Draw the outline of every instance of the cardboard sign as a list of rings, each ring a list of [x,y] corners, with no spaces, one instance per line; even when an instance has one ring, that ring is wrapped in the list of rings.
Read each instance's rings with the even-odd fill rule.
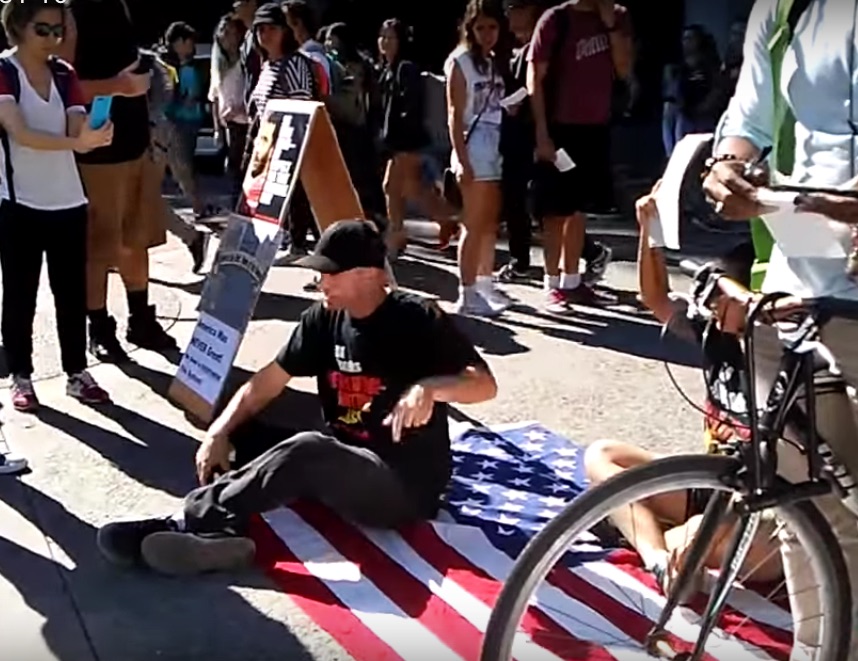
[[[321,102],[274,100],[268,103],[257,133],[236,214],[231,215],[201,295],[198,322],[169,391],[169,397],[204,424],[211,421],[262,288],[282,242],[283,232],[295,183],[301,180],[320,231],[337,220],[364,218],[358,195],[353,186],[329,118]]]

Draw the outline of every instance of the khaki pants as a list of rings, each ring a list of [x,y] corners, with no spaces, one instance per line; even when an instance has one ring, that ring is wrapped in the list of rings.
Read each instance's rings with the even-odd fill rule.
[[[163,174],[148,151],[143,156],[132,161],[113,164],[80,164],[80,172],[89,202],[88,247],[88,260],[112,266],[119,265],[121,249],[143,250],[163,244],[166,238],[167,206],[161,194],[161,184]]]
[[[817,596],[813,589],[817,584],[806,553],[787,530],[782,537],[782,552],[785,575],[790,594],[796,595],[791,603],[797,641],[814,644],[818,635],[820,607]],[[819,433],[828,443],[839,460],[858,478],[858,406],[843,394],[817,395],[817,425]],[[814,503],[827,520],[842,547],[848,569],[853,602],[853,630],[858,618],[858,519],[834,495],[816,499]],[[848,383],[858,386],[858,322],[842,319],[833,319],[823,330],[822,340],[833,353]],[[774,329],[762,326],[755,333],[758,405],[765,401],[777,372],[783,348]],[[779,452],[779,473],[792,483],[807,480],[807,459],[790,444],[782,443]],[[849,659],[858,659],[858,633],[853,633]]]

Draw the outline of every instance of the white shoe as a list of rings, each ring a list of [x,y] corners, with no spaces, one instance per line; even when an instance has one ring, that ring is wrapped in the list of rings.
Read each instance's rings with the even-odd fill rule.
[[[0,475],[13,474],[19,473],[25,471],[28,467],[28,462],[24,457],[11,453],[0,453]]]
[[[491,307],[499,312],[505,311],[513,304],[513,300],[503,290],[496,288],[491,280],[477,282],[476,288],[479,293],[488,303]]]
[[[456,313],[463,316],[483,317],[490,318],[499,316],[502,310],[492,306],[486,298],[478,291],[475,288],[469,287],[462,290],[456,306]]]

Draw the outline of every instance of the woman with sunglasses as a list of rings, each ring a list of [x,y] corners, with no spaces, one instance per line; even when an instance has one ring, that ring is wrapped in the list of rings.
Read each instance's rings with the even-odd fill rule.
[[[12,376],[11,397],[14,409],[33,412],[39,405],[32,383],[33,325],[43,257],[47,260],[49,280],[55,303],[58,335],[63,368],[68,376],[67,393],[87,404],[103,403],[110,399],[86,370],[86,267],[87,203],[75,160],[75,152],[86,152],[111,143],[114,130],[109,122],[99,129],[90,128],[76,74],[68,64],[52,58],[64,36],[66,15],[64,0],[18,0],[4,5],[0,19],[13,47],[0,68],[0,123],[8,138],[8,145],[0,153],[0,198],[0,264],[2,268],[3,304],[0,322],[9,370]]]

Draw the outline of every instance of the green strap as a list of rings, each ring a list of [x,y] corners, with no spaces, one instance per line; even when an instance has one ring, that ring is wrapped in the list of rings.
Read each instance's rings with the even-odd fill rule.
[[[795,119],[785,99],[781,93],[781,76],[784,57],[791,41],[788,19],[794,0],[779,0],[777,9],[776,28],[768,44],[772,72],[773,90],[773,143],[770,161],[776,170],[785,174],[791,173],[794,167],[795,147]],[[752,289],[759,290],[762,285],[775,242],[764,222],[759,218],[753,218],[751,222],[751,231],[756,257],[751,280]]]

